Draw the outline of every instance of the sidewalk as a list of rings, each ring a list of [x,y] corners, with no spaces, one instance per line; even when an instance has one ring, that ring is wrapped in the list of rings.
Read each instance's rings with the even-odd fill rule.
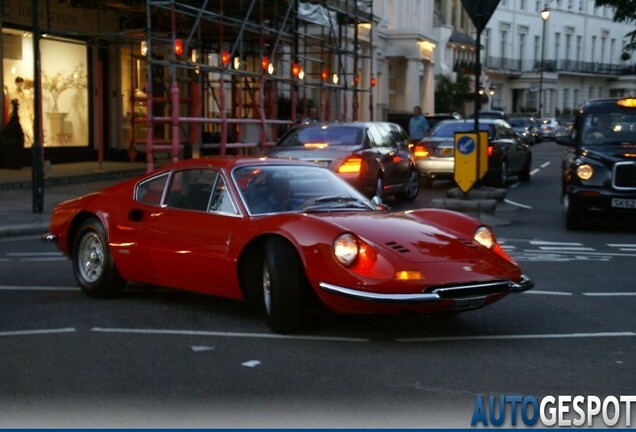
[[[46,169],[44,193],[44,208],[42,213],[33,213],[32,206],[33,200],[32,196],[31,167],[25,167],[19,170],[0,170],[0,238],[8,236],[42,234],[47,231],[51,213],[55,205],[59,202],[91,192],[139,175],[145,173],[145,163],[115,162],[78,162],[80,163],[57,164]]]

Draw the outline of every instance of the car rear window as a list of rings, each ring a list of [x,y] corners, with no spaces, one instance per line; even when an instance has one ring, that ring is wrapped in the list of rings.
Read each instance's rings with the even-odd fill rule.
[[[301,146],[310,147],[313,145],[317,147],[324,146],[347,146],[360,145],[364,142],[363,137],[363,128],[359,127],[345,126],[318,126],[314,127],[306,127],[300,128],[291,132],[280,142],[279,146]]]
[[[435,126],[432,130],[430,134],[431,137],[441,137],[443,138],[454,137],[455,132],[461,132],[472,131],[474,127],[474,121],[470,120],[463,122],[441,122]],[[480,130],[485,131],[490,131],[491,129],[489,124],[480,124]]]

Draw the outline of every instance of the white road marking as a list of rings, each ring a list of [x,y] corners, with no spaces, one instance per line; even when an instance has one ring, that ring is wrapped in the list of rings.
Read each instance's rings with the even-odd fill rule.
[[[607,244],[607,246],[611,247],[615,247],[619,248],[624,247],[632,248],[636,248],[636,244],[617,244],[613,243],[611,244]]]
[[[528,209],[532,209],[533,207],[523,204],[512,201],[508,199],[505,199],[504,201],[509,204],[523,208]]]
[[[21,258],[20,261],[25,262],[43,262],[62,261],[66,261],[69,259],[65,257],[42,257],[40,258]]]
[[[222,332],[216,331],[203,331],[185,330],[163,329],[137,329],[115,328],[106,328],[94,327],[90,331],[105,333],[147,334],[162,335],[176,335],[199,336],[228,337],[258,338],[267,339],[277,339],[300,340],[319,341],[342,342],[369,342],[369,339],[363,338],[332,337],[322,336],[294,336],[265,333]]]
[[[62,256],[64,255],[60,252],[28,252],[20,253],[16,252],[12,253],[11,252],[6,254],[6,256],[11,257],[34,257],[55,256]]]
[[[509,335],[487,335],[465,336],[436,337],[418,338],[404,338],[396,339],[397,342],[405,342],[409,343],[416,342],[444,342],[467,341],[500,340],[517,340],[540,339],[561,339],[584,338],[597,338],[620,337],[631,337],[636,336],[635,332],[601,332],[599,333],[574,333],[552,334],[531,334]]]
[[[581,293],[585,296],[592,296],[599,297],[606,296],[611,297],[632,296],[636,296],[636,292],[590,292],[586,293]]]
[[[211,346],[195,345],[194,344],[191,348],[193,352],[200,352],[213,351],[215,347]]]
[[[76,332],[75,328],[61,328],[59,329],[48,329],[32,330],[12,331],[4,332],[0,332],[0,337],[7,336],[19,336],[32,335],[51,334],[68,333],[72,333]]]
[[[242,367],[243,366],[252,368],[257,366],[261,364],[261,362],[257,360],[252,360],[241,363]]]
[[[544,168],[545,168],[550,165],[550,162],[546,162],[544,163],[539,167]]]
[[[551,291],[531,290],[527,291],[525,291],[524,294],[546,295],[561,296],[572,296],[572,293],[569,292]]]
[[[581,243],[565,242],[553,242],[538,240],[530,240],[529,243],[533,245],[554,246],[558,245],[561,246],[583,246],[583,244]]]
[[[541,170],[537,168],[536,168],[534,169],[530,172],[531,177],[532,176],[539,172]]]
[[[53,286],[0,286],[0,291],[80,291],[80,287],[57,286],[59,287]]]
[[[570,251],[593,251],[596,249],[587,247],[579,246],[542,246],[538,247],[542,250],[549,251],[561,251],[565,250]]]
[[[609,253],[597,252],[575,251],[570,251],[559,249],[558,252],[560,254],[575,254],[583,256],[587,255],[590,256],[616,257],[636,257],[636,254],[631,254],[608,252]],[[524,252],[535,253],[547,253],[547,251],[537,250],[524,250]]]

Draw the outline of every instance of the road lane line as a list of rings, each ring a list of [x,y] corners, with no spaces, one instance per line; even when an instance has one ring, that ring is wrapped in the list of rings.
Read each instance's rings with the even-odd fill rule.
[[[635,332],[600,332],[598,333],[574,333],[552,334],[531,334],[509,335],[487,335],[465,336],[436,337],[416,338],[399,338],[395,340],[398,342],[405,342],[409,343],[416,342],[443,342],[466,341],[501,340],[517,340],[540,339],[562,339],[585,338],[598,338],[621,337],[631,337],[636,336]]]
[[[636,296],[636,292],[589,292],[585,293],[581,293],[585,296],[592,296],[599,297],[606,296],[610,297],[631,296]]]
[[[525,294],[545,295],[566,296],[570,296],[573,294],[569,292],[551,291],[531,290],[530,290],[522,292]]]
[[[532,176],[539,172],[541,170],[538,168],[536,168],[534,169],[530,172],[531,177]]]
[[[533,207],[519,203],[512,201],[508,199],[505,199],[504,201],[509,204],[523,208],[528,209],[532,209]]]
[[[201,331],[185,330],[163,329],[137,329],[115,328],[105,328],[95,327],[90,330],[94,332],[109,333],[140,334],[163,335],[205,336],[228,337],[254,338],[273,339],[287,339],[296,340],[319,341],[346,342],[369,342],[369,339],[363,338],[332,337],[324,336],[294,336],[265,333],[222,332],[216,331]]]
[[[66,261],[69,259],[68,258],[61,256],[63,257],[46,257],[34,258],[20,258],[19,261],[24,262],[45,262],[62,261]]]
[[[58,329],[50,329],[30,330],[14,331],[0,332],[0,337],[9,336],[16,336],[35,335],[50,334],[71,333],[75,333],[77,329],[73,328],[62,328]]]
[[[541,165],[540,166],[541,168],[545,168],[550,165],[550,162],[546,162]]]
[[[614,243],[610,244],[607,244],[607,246],[612,247],[621,247],[636,248],[636,244],[619,244]]]
[[[0,291],[80,291],[80,287],[75,287],[61,286],[57,287],[53,286],[0,286]]]
[[[6,256],[11,257],[34,257],[55,256],[62,256],[64,255],[60,252],[19,252],[21,253],[15,252],[10,252],[6,254]]]
[[[541,246],[539,247],[541,250],[550,251],[558,251],[562,250],[575,251],[596,251],[594,250],[596,249],[587,247],[579,246]]]
[[[538,245],[549,246],[557,246],[555,245],[564,246],[583,246],[583,244],[582,243],[570,242],[555,242],[536,240],[530,240],[529,242],[530,244],[540,246]]]
[[[585,256],[585,255],[594,256],[621,257],[636,257],[636,254],[631,254],[608,252],[597,252],[575,251],[570,251],[559,249],[559,250],[549,252],[552,253],[557,252],[557,254],[571,254]],[[527,249],[522,252],[529,253],[545,254],[549,251],[541,250],[537,250]]]

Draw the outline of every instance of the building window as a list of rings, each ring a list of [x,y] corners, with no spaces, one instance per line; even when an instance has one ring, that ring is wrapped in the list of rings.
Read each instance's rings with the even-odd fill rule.
[[[537,36],[534,37],[534,65],[538,65],[540,61],[540,49],[541,37],[537,35]]]
[[[573,92],[573,107],[577,108],[580,102],[579,93],[579,89],[574,89]]]
[[[614,38],[612,38],[610,42],[610,47],[609,62],[610,64],[614,64],[614,60],[616,44],[616,39]]]
[[[539,13],[541,9],[540,4],[540,0],[536,0],[535,7],[535,12],[538,13]]]
[[[601,38],[601,44],[600,61],[601,63],[605,63],[605,57],[606,41],[607,37],[603,36]]]
[[[592,36],[591,51],[591,55],[590,60],[592,63],[596,61],[596,55],[595,57],[596,51],[596,44],[597,38],[596,36]]]
[[[41,78],[42,83],[43,145],[49,147],[88,146],[88,103],[87,50],[86,43],[74,40],[49,37],[40,40]],[[2,32],[3,42],[3,82],[9,99],[18,99],[20,123],[25,134],[25,147],[31,147],[33,143],[33,124],[35,109],[33,98],[33,73],[34,67],[33,42],[31,33],[12,29],[4,28]]]
[[[582,39],[582,38],[583,37],[579,35],[575,38],[577,39],[576,50],[576,58],[577,66],[578,68],[578,64],[581,60]]]
[[[520,72],[522,69],[523,71],[523,67],[522,63],[523,59],[523,55],[525,52],[525,45],[526,35],[528,30],[529,29],[525,28],[520,31],[519,36],[519,59],[518,63]]]
[[[525,0],[520,0],[520,5],[519,7],[521,11],[525,10]]]
[[[563,100],[562,105],[563,109],[570,108],[569,102],[569,89],[565,88],[563,90]]]
[[[571,59],[571,44],[572,34],[568,33],[567,33],[565,37],[565,51],[566,49],[565,55],[565,59],[567,63],[569,63]]]
[[[560,41],[561,33],[557,32],[555,34],[555,66],[558,61],[560,53]]]
[[[506,48],[508,31],[504,29],[500,30],[500,55],[502,59],[506,58]]]
[[[588,99],[594,99],[594,88],[593,86],[589,86],[589,92]]]

